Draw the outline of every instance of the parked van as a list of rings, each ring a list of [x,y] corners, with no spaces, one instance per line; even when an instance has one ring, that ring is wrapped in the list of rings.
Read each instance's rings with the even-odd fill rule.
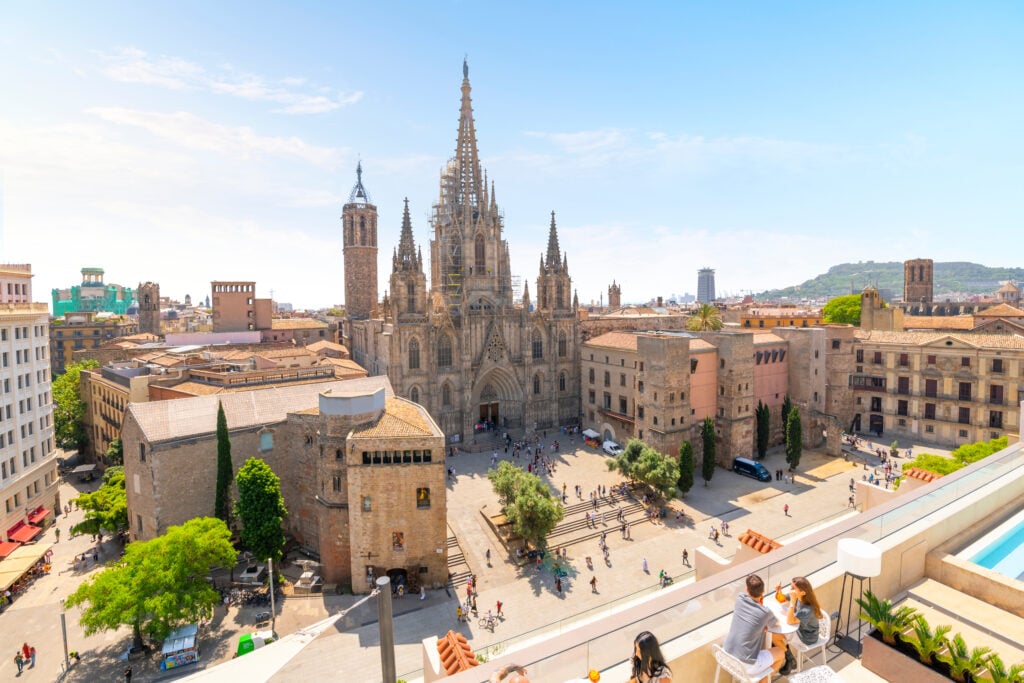
[[[758,481],[767,482],[772,481],[772,476],[762,464],[749,458],[742,457],[738,457],[733,460],[732,471],[760,480]]]
[[[604,452],[613,456],[617,456],[624,451],[616,442],[612,441],[604,441],[602,448]]]

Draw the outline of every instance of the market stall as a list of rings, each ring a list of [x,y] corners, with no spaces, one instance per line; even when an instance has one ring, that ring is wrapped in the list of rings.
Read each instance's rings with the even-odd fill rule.
[[[11,590],[12,594],[16,594],[22,591],[37,577],[49,572],[52,553],[52,544],[34,544],[32,545],[23,545],[13,550],[0,564],[0,591]]]
[[[97,466],[94,464],[89,464],[87,465],[81,465],[72,470],[71,474],[78,477],[79,481],[86,482],[91,481],[95,478]]]
[[[197,624],[191,624],[179,628],[171,632],[165,640],[161,652],[161,670],[167,670],[199,662],[200,654],[197,639],[198,628]]]
[[[586,445],[593,447],[600,447],[601,443],[599,433],[591,429],[585,429],[582,433]]]

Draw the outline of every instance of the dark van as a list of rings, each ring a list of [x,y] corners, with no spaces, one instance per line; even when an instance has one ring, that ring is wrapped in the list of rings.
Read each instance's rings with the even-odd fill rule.
[[[772,476],[762,464],[749,458],[742,457],[738,457],[733,459],[733,471],[760,480],[758,481],[767,482],[772,481]]]

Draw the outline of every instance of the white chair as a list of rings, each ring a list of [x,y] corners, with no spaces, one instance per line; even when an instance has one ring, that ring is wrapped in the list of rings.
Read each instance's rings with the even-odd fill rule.
[[[791,674],[788,678],[789,683],[840,683],[844,680],[836,673],[827,666],[817,666],[800,673]]]
[[[830,641],[831,621],[829,614],[823,610],[822,616],[819,620],[819,627],[818,638],[815,643],[808,645],[805,644],[797,638],[793,638],[790,642],[791,648],[796,651],[797,667],[797,672],[802,671],[802,666],[805,652],[809,661],[811,657],[811,651],[820,649],[822,656],[822,665],[827,665],[826,647]]]
[[[730,675],[732,679],[742,681],[745,683],[757,683],[764,678],[772,673],[772,667],[770,665],[764,669],[753,674],[748,673],[746,665],[738,659],[724,651],[718,644],[712,644],[712,651],[717,664],[715,676],[715,683],[718,683],[720,671],[723,669]]]

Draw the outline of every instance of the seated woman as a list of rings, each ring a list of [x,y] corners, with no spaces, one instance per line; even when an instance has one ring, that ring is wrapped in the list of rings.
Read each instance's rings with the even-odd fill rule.
[[[672,672],[666,664],[656,637],[650,631],[644,631],[637,636],[634,642],[633,671],[629,683],[670,683],[672,679]]]
[[[799,625],[797,631],[788,635],[772,634],[773,645],[787,647],[787,662],[791,656],[786,641],[798,638],[804,645],[812,645],[818,641],[819,631],[819,620],[823,615],[817,598],[809,581],[804,577],[797,577],[792,580],[790,589],[789,604],[786,616],[787,623],[791,625]]]

